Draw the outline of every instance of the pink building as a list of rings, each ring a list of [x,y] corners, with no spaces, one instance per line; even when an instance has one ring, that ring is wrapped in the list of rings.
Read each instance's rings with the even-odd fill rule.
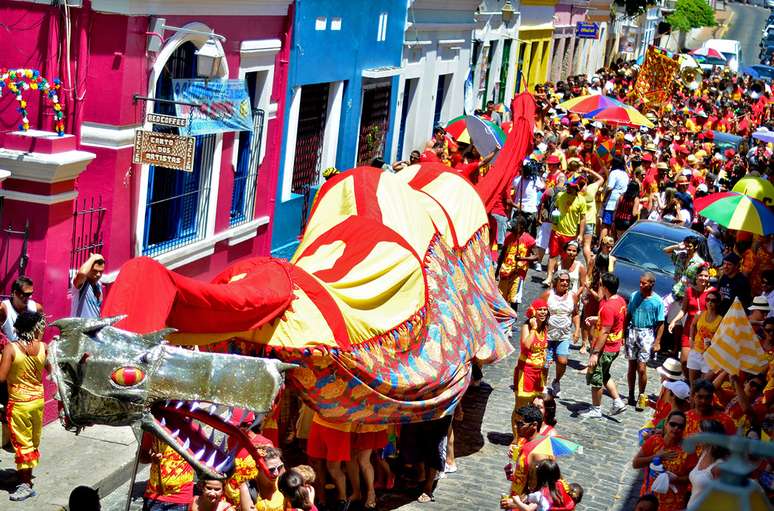
[[[35,295],[52,319],[70,315],[68,284],[72,272],[91,251],[100,251],[107,260],[105,284],[114,280],[123,261],[145,254],[184,274],[206,279],[242,257],[269,254],[287,78],[292,0],[83,0],[81,7],[50,6],[36,0],[10,0],[0,4],[0,18],[8,29],[0,31],[0,69],[32,68],[50,80],[61,78],[59,97],[64,110],[65,137],[58,137],[54,132],[54,111],[35,90],[23,91],[30,131],[17,132],[21,117],[15,97],[6,87],[0,100],[0,169],[11,173],[3,183],[0,241],[0,293],[6,294],[20,272],[35,280]],[[175,114],[174,104],[138,99],[134,96],[173,100],[174,79],[206,78],[244,79],[252,110],[245,112],[255,130],[215,132],[195,136],[192,172],[133,163],[133,141],[137,128],[189,135],[184,128],[159,127],[147,122],[146,113]]]

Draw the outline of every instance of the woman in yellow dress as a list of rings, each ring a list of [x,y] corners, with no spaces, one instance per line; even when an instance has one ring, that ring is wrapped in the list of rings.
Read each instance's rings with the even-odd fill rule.
[[[15,460],[19,484],[14,492],[10,496],[10,501],[21,501],[37,495],[32,486],[32,470],[38,463],[44,404],[44,392],[42,380],[43,370],[46,365],[46,348],[42,340],[46,324],[44,316],[38,312],[24,311],[18,315],[14,325],[18,340],[7,344],[4,348],[0,362],[0,382],[7,382],[9,398],[6,414],[11,436],[11,441],[15,451]]]

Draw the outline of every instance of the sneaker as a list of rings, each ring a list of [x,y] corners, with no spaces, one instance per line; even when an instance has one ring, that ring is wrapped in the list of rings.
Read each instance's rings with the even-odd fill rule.
[[[616,402],[614,401],[609,413],[611,416],[619,414],[626,410],[627,406],[623,401]]]
[[[551,385],[551,392],[554,397],[557,398],[560,396],[561,389],[560,382],[556,380],[554,380]]]
[[[449,463],[445,464],[445,468],[444,472],[447,473],[455,473],[459,470],[456,464],[447,464]]]
[[[37,495],[36,491],[27,483],[21,483],[16,489],[9,497],[11,501],[22,501]]]
[[[591,408],[584,412],[578,416],[584,419],[596,419],[603,418],[603,415],[601,411],[600,407],[596,407],[592,406]]]
[[[544,279],[546,280],[541,281],[541,285],[546,288],[549,288],[551,285],[551,281],[548,279]]]
[[[535,261],[533,264],[533,268],[535,271],[542,272],[543,270],[543,268],[540,262]]]
[[[646,394],[643,393],[639,395],[635,406],[635,410],[639,412],[643,411],[647,406],[648,402],[648,398]]]

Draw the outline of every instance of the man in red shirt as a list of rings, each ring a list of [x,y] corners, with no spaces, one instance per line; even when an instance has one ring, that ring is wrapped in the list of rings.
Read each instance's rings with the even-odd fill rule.
[[[173,449],[166,443],[150,433],[144,433],[142,438],[139,462],[144,463],[151,463],[150,473],[143,499],[143,510],[154,511],[186,511],[193,498],[194,476],[193,468]]]
[[[717,410],[714,406],[715,387],[711,381],[703,379],[699,379],[693,383],[691,397],[693,408],[686,413],[686,428],[684,434],[685,438],[700,431],[701,421],[705,419],[714,419],[721,423],[728,435],[732,435],[736,432],[736,427],[734,422],[729,415],[721,411]]]
[[[613,273],[606,273],[601,276],[602,292],[602,298],[599,308],[599,315],[589,317],[585,320],[590,328],[595,323],[587,371],[587,384],[591,386],[592,405],[589,410],[580,415],[584,418],[603,418],[601,406],[603,394],[603,387],[607,389],[614,401],[609,414],[614,415],[621,413],[626,409],[626,405],[620,397],[615,383],[611,378],[610,370],[613,362],[617,358],[623,342],[623,333],[627,307],[626,301],[617,294],[619,280]]]

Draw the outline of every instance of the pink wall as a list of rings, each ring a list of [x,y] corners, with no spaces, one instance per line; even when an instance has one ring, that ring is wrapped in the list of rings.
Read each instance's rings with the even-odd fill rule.
[[[585,20],[587,9],[576,6],[572,6],[568,4],[558,4],[555,9],[555,13],[554,17],[555,21],[555,26],[565,26],[570,25],[574,26],[578,22],[586,21]]]
[[[97,123],[119,128],[141,125],[144,104],[132,102],[132,95],[147,93],[148,75],[154,56],[145,54],[149,17],[132,17],[92,12],[88,0],[83,9],[72,9],[71,71],[74,87],[66,83],[61,98],[65,112],[66,133],[79,135],[81,122]],[[268,122],[265,156],[258,175],[255,217],[273,214],[284,119],[291,23],[290,16],[201,17],[166,16],[167,25],[182,26],[195,21],[204,23],[227,38],[224,45],[231,78],[237,78],[240,59],[239,49],[242,40],[281,39],[282,47],[275,60],[272,102],[278,102],[276,117]],[[133,256],[135,223],[140,185],[140,167],[131,164],[132,147],[117,149],[79,145],[79,149],[95,153],[96,157],[74,183],[80,199],[101,196],[107,211],[103,231],[108,273]],[[46,306],[46,312],[57,318],[69,314],[69,301],[66,293],[71,245],[72,204],[68,202],[51,207],[6,201],[2,222],[22,225],[29,217],[32,229],[29,246],[30,260],[27,273],[36,281],[36,297]],[[0,30],[0,48],[6,48],[0,60],[0,68],[38,68],[46,78],[66,77],[64,57],[58,53],[58,43],[64,39],[61,29],[61,9],[24,2],[1,2],[0,19],[14,30]],[[260,228],[256,237],[232,247],[224,241],[216,245],[214,255],[178,269],[183,274],[208,279],[239,258],[270,254],[271,224]],[[228,229],[233,179],[232,156],[236,134],[227,132],[223,137],[219,191],[217,197],[216,233]],[[39,95],[26,92],[31,129],[52,130],[51,109],[41,107]],[[14,96],[6,94],[0,100],[0,132],[14,131],[19,122]],[[31,193],[43,193],[32,182],[21,182],[16,188]]]

